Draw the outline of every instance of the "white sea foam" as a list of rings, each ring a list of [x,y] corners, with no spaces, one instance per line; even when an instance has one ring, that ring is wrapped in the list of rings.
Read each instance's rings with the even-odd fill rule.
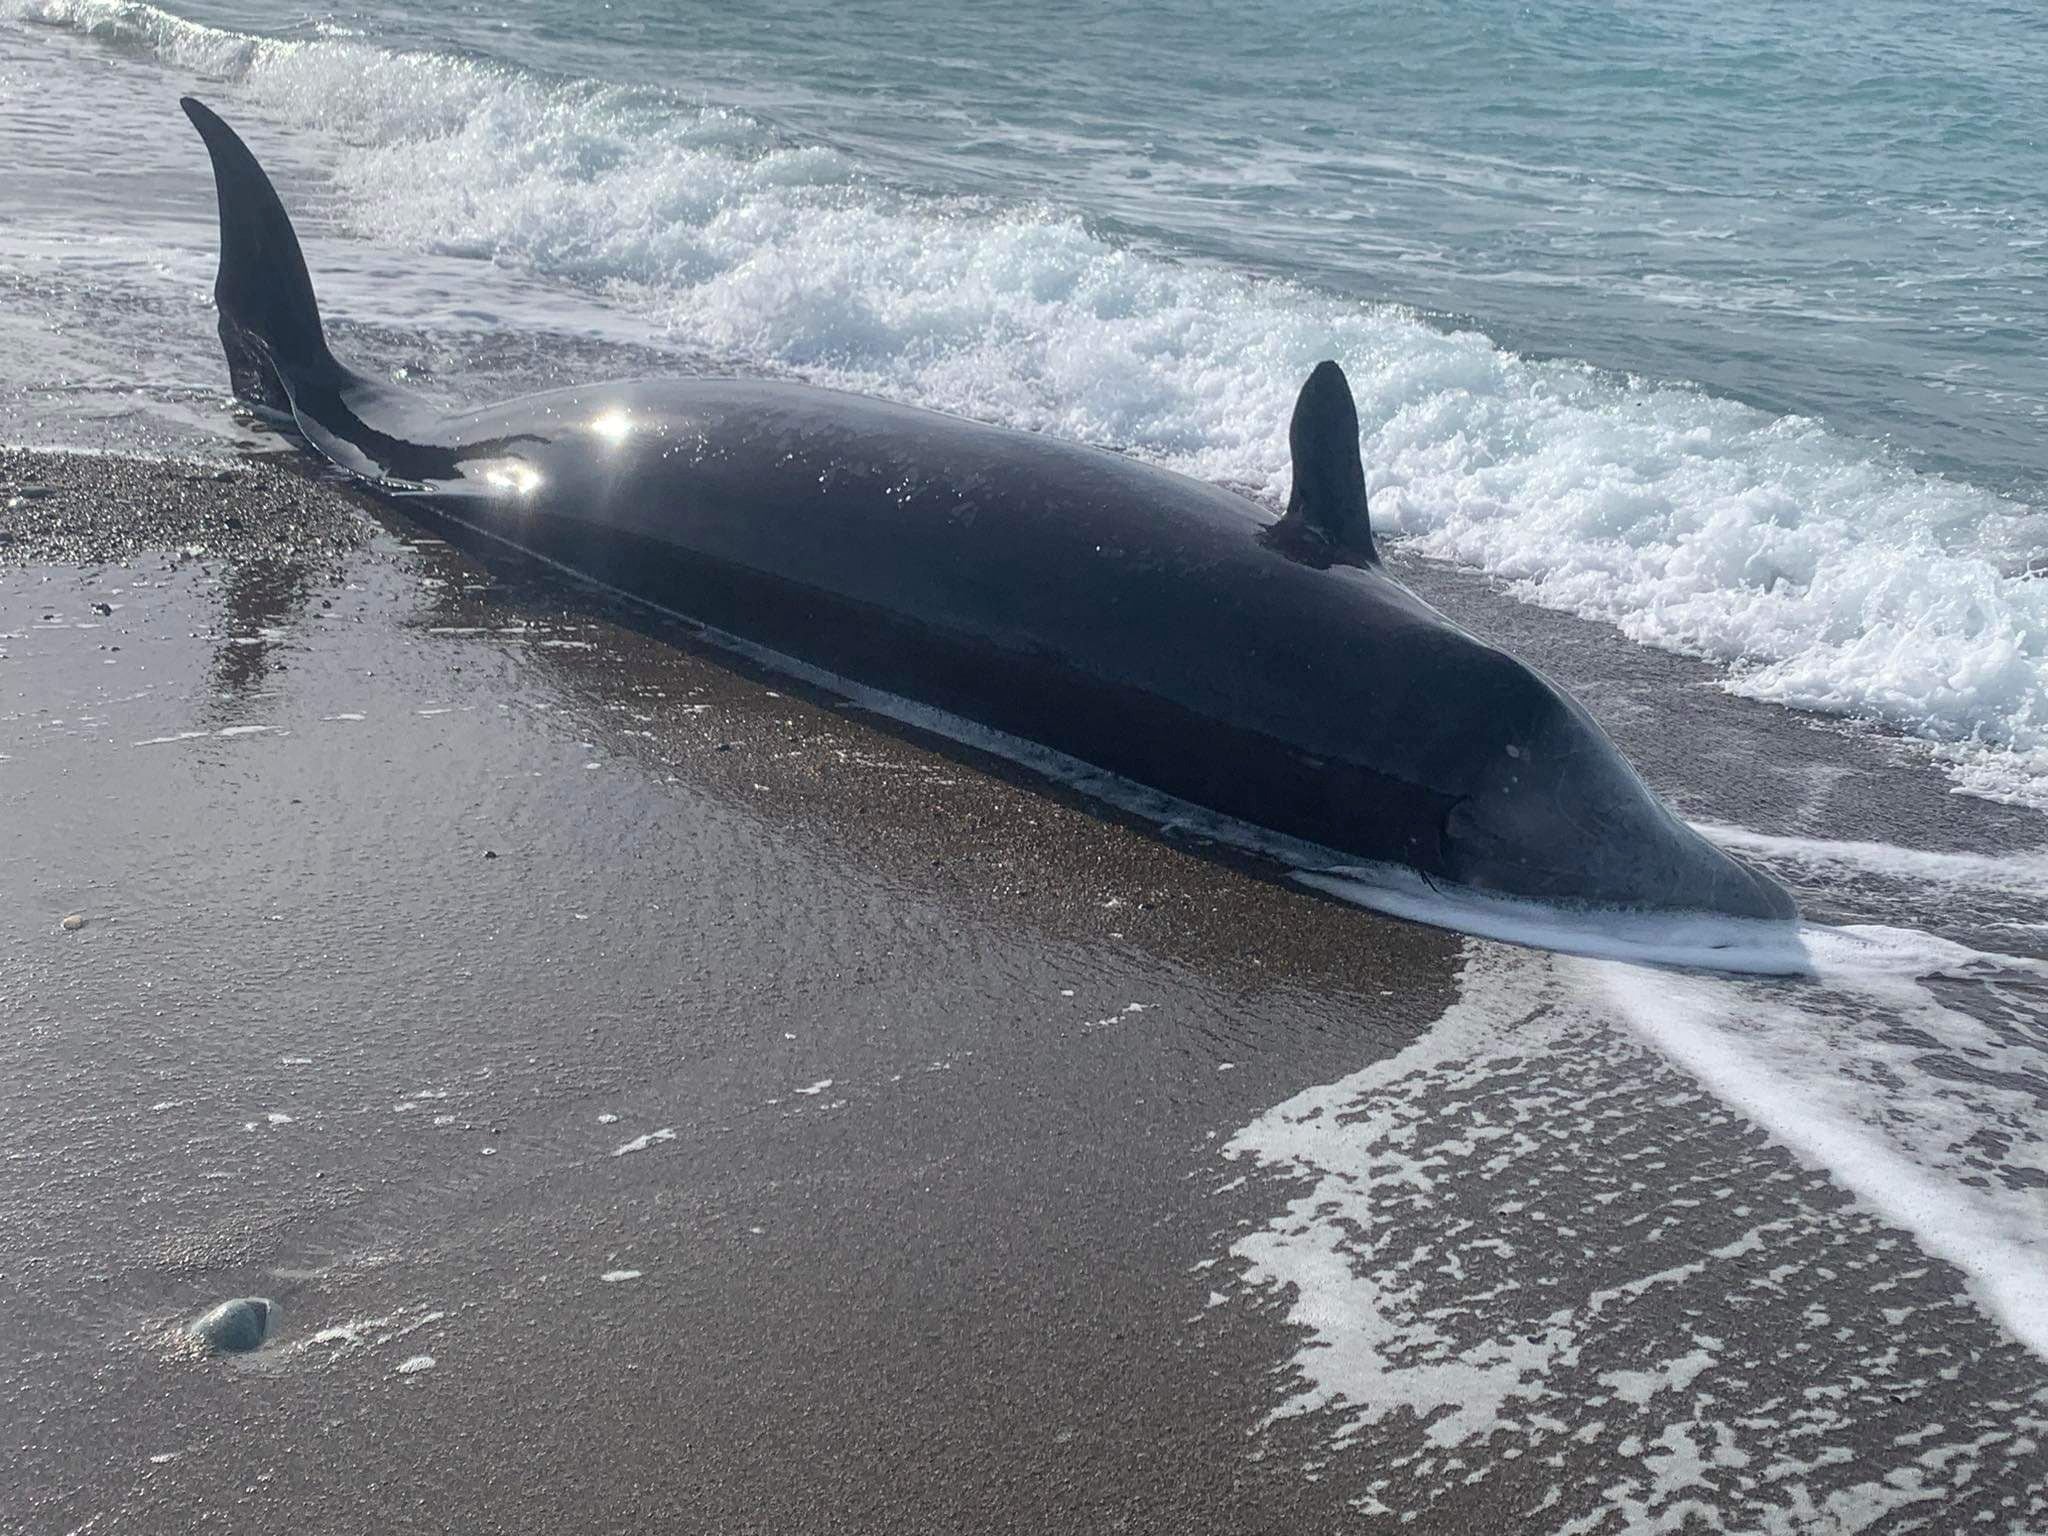
[[[1233,1241],[1246,1282],[1305,1332],[1273,1421],[1308,1416],[1327,1455],[1369,1435],[1374,1501],[1409,1510],[1530,1466],[1597,1458],[1600,1484],[1554,1491],[1531,1525],[1554,1531],[1866,1531],[1911,1507],[2023,1485],[2037,1466],[2043,1418],[2038,1366],[1982,1319],[2048,1360],[2048,1193],[2036,1178],[2048,1141],[2033,1095],[2043,1061],[2038,1033],[2008,1017],[2009,973],[1980,958],[1891,936],[1888,966],[1794,984],[1689,976],[1469,944],[1456,1002],[1401,1052],[1278,1104],[1233,1136],[1226,1151],[1296,1179],[1283,1211]],[[1968,1013],[1920,982],[1932,970],[1975,976]],[[1904,1402],[1917,1427],[1884,1450],[1856,1427],[1890,1420]]]
[[[644,1134],[618,1146],[611,1152],[610,1156],[619,1157],[643,1151],[657,1144],[675,1140],[675,1130],[671,1127],[664,1127]]]
[[[738,113],[584,82],[544,82],[464,58],[397,53],[344,37],[264,42],[121,0],[0,0],[0,16],[31,17],[147,49],[176,71],[224,82],[222,103],[308,132],[353,230],[387,246],[491,261],[570,281],[604,296],[622,337],[662,336],[679,349],[1117,446],[1275,498],[1285,491],[1288,411],[1297,382],[1320,356],[1342,357],[1358,391],[1376,519],[1419,552],[1495,573],[1522,598],[1616,624],[1633,639],[1722,662],[1737,693],[1884,722],[1932,741],[1965,788],[2048,806],[2048,585],[2023,573],[2041,531],[2036,510],[1964,483],[1910,472],[1879,447],[1692,390],[1511,355],[1475,331],[1445,332],[1405,312],[1120,247],[1059,210],[934,201],[891,193],[836,150],[790,142]],[[386,310],[405,305],[403,291],[379,278]]]
[[[2003,850],[1997,853],[1925,850],[1872,841],[1820,839],[1758,833],[1745,828],[1701,823],[1695,828],[1711,840],[1731,850],[1808,869],[1825,876],[1866,875],[1948,889],[1961,889],[2035,897],[2048,896],[2048,847]]]
[[[1912,1232],[1922,1249],[1957,1266],[1990,1313],[2043,1360],[2048,1360],[2048,1187],[2004,1175],[2048,1166],[2048,1133],[2034,1085],[2048,1075],[2048,1051],[2036,1030],[2008,1033],[1945,1003],[1909,976],[1838,972],[1829,979],[1834,995],[1819,1002],[1730,996],[1728,986],[1697,977],[1650,976],[1631,967],[1594,963],[1585,973],[1609,998],[1617,1015],[1721,1099],[1892,1222]]]

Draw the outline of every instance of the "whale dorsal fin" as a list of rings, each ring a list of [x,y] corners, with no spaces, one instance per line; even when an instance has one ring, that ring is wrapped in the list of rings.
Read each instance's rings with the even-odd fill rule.
[[[1370,528],[1356,408],[1346,377],[1337,362],[1326,360],[1316,366],[1299,393],[1290,428],[1293,486],[1286,514],[1270,531],[1271,541],[1291,554],[1318,564],[1379,564]]]

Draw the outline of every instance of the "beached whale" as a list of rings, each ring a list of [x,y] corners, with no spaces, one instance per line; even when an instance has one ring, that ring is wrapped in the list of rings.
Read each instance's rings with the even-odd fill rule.
[[[278,196],[248,149],[216,115],[191,99],[182,103],[212,154],[220,208],[219,327],[236,396],[292,423],[312,448],[367,481],[820,674],[1040,746],[1193,805],[1327,852],[1329,866],[1399,866],[1441,886],[1553,904],[1780,919],[1797,915],[1787,892],[1705,841],[1669,812],[1581,707],[1532,669],[1454,625],[1382,570],[1370,531],[1355,409],[1343,372],[1327,361],[1308,377],[1292,419],[1293,497],[1281,519],[1229,491],[1103,450],[800,383],[739,379],[646,380],[548,392],[453,416],[342,365],[327,348],[300,245]]]

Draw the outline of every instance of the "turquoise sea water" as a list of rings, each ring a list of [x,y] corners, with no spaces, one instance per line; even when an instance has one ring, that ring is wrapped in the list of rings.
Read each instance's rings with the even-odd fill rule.
[[[391,43],[735,107],[898,188],[1079,212],[1094,229],[1166,254],[1279,276],[1359,299],[1394,301],[1478,326],[1509,347],[1707,387],[1902,447],[1918,462],[2034,494],[2048,481],[2048,143],[2038,99],[2048,75],[2048,26],[2033,7],[1875,3],[1838,17],[1779,3],[1343,3],[995,6],[659,3],[439,4],[320,12],[319,24]],[[271,6],[193,3],[184,14],[255,33],[278,29]]]
[[[1120,447],[1267,496],[1285,495],[1287,404],[1310,364],[1336,355],[1357,386],[1376,524],[1414,550],[1494,573],[1522,597],[1613,623],[1637,641],[1707,656],[1750,696],[1870,719],[1926,739],[1968,789],[2048,805],[2048,531],[2038,510],[2048,492],[2048,161],[2034,95],[2048,72],[2048,31],[2027,8],[1874,2],[1841,17],[1770,3],[1354,4],[930,7],[911,3],[427,3],[291,13],[234,0],[0,0],[0,292],[0,433],[33,441],[153,441],[213,430],[219,371],[205,307],[214,245],[204,159],[172,104],[193,89],[245,128],[299,214],[327,311],[355,356],[459,399],[602,373],[692,368],[792,374]]]

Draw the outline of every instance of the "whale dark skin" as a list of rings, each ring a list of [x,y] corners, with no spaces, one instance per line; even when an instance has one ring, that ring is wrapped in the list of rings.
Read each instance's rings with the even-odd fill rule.
[[[1778,919],[1797,916],[1787,892],[1700,838],[1650,791],[1583,709],[1531,668],[1452,624],[1382,569],[1370,531],[1355,406],[1338,365],[1321,363],[1303,386],[1291,430],[1295,493],[1279,521],[1242,496],[1111,452],[856,395],[785,382],[726,379],[646,380],[548,392],[453,416],[343,366],[328,349],[298,241],[273,187],[240,139],[207,108],[184,101],[212,156],[220,205],[219,325],[236,395],[292,422],[308,444],[347,470],[471,526],[810,668],[1021,738],[1217,813],[1332,850],[1331,865],[1390,863],[1472,891],[1549,903]]]

